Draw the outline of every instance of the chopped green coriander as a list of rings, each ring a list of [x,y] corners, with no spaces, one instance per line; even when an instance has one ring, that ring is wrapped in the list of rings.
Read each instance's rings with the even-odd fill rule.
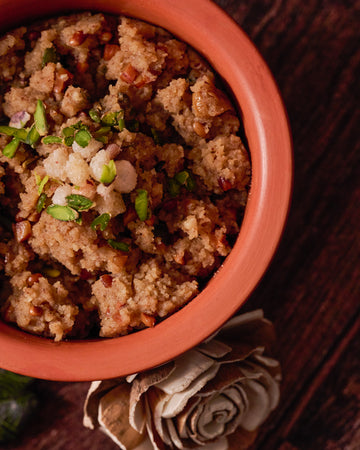
[[[140,220],[145,221],[148,217],[148,193],[146,190],[142,189],[138,189],[137,192],[137,196],[135,199],[135,209],[138,216]]]
[[[27,135],[26,141],[27,145],[28,143],[33,149],[40,138],[40,135],[37,130],[35,124],[30,128],[30,129]]]
[[[115,126],[117,123],[117,118],[118,112],[110,112],[106,114],[101,118],[101,123],[106,126]]]
[[[94,138],[100,142],[105,143],[107,143],[109,138],[108,138],[107,134],[111,131],[111,127],[105,126],[107,127],[102,127],[97,130],[94,134]]]
[[[56,136],[49,135],[49,136],[44,137],[41,142],[45,144],[62,143],[63,140],[60,137]]]
[[[42,68],[44,67],[50,62],[56,63],[57,61],[57,56],[56,51],[54,47],[50,47],[45,49],[42,61]]]
[[[151,128],[151,133],[153,137],[154,141],[156,145],[161,145],[161,139],[159,134],[157,130],[153,128]]]
[[[77,132],[75,135],[75,142],[83,148],[87,147],[92,137],[90,133],[87,129],[83,128],[78,131]]]
[[[102,144],[107,144],[109,140],[108,136],[99,136],[94,138],[99,142],[104,143]]]
[[[66,197],[67,203],[70,207],[78,211],[84,211],[89,209],[93,204],[93,202],[88,198],[82,195],[77,194],[73,194]]]
[[[139,121],[134,119],[134,120],[129,121],[127,124],[127,129],[132,132],[138,132],[140,128],[140,124]]]
[[[110,160],[108,164],[104,164],[102,170],[101,179],[100,177],[100,182],[106,184],[110,184],[114,179],[116,175],[116,167],[114,161],[115,160]]]
[[[45,193],[42,193],[39,197],[39,198],[36,205],[36,211],[39,213],[44,209],[45,205],[45,204],[47,197]]]
[[[40,136],[44,136],[47,134],[48,130],[48,125],[46,117],[45,108],[43,103],[41,100],[37,100],[37,104],[36,109],[34,115],[34,121],[36,129],[38,132]]]
[[[19,146],[20,142],[20,141],[18,138],[14,137],[4,148],[2,151],[3,155],[9,158],[13,158]]]
[[[72,136],[73,137],[75,132],[75,128],[72,126],[68,126],[70,127],[66,127],[62,129],[62,133],[64,137],[68,137]]]
[[[64,138],[64,144],[69,147],[71,147],[74,141],[74,136],[68,136]]]
[[[100,123],[101,122],[100,111],[98,109],[94,108],[90,110],[89,111],[89,115],[92,120],[96,123]]]
[[[124,130],[126,126],[125,125],[125,121],[124,117],[121,117],[118,119],[118,123],[119,131],[123,131]]]
[[[106,213],[104,213],[95,218],[91,224],[91,228],[94,230],[97,230],[95,229],[100,228],[101,231],[104,231],[107,227],[109,223],[111,217],[110,214]]]
[[[83,222],[81,213],[79,213],[79,217],[73,221],[75,221],[75,223],[77,223],[78,225],[82,225]]]
[[[183,170],[175,175],[175,177],[174,177],[177,182],[182,185],[186,183],[186,182],[189,177],[189,172],[187,170]]]
[[[78,219],[79,215],[79,213],[75,210],[68,206],[56,205],[55,206],[54,204],[47,207],[46,212],[54,218],[63,221],[72,221]]]
[[[41,178],[39,183],[38,181],[38,177],[36,182],[38,186],[38,194],[40,195],[42,192],[45,186],[49,179],[50,178],[46,175],[41,181]]]
[[[181,185],[173,178],[169,178],[168,181],[167,186],[169,194],[173,197],[175,197],[180,194]]]
[[[112,239],[110,239],[107,241],[109,245],[113,248],[117,250],[122,250],[120,251],[128,252],[129,250],[129,245],[123,242],[119,242]]]
[[[21,141],[25,143],[27,138],[28,132],[27,130],[23,128],[19,129],[14,127],[6,126],[0,126],[0,134],[4,134],[8,136],[16,137],[17,138]]]

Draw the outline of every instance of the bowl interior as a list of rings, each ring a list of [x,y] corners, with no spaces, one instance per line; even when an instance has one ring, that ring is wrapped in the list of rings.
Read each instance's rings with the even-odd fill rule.
[[[290,134],[286,114],[276,86],[266,65],[249,39],[227,15],[209,0],[154,0],[150,2],[143,0],[109,0],[105,3],[100,0],[54,0],[50,2],[38,0],[0,0],[1,9],[0,28],[2,32],[24,22],[29,23],[35,18],[78,10],[90,10],[129,15],[160,25],[191,45],[202,54],[229,85],[240,108],[252,161],[252,180],[250,193],[241,230],[235,246],[223,265],[203,291],[185,307],[154,327],[119,338],[55,343],[50,340],[28,334],[0,322],[0,367],[31,376],[53,380],[76,381],[103,379],[130,374],[164,363],[196,345],[216,330],[240,308],[255,287],[264,273],[277,247],[286,219],[290,200],[292,181],[292,155]]]

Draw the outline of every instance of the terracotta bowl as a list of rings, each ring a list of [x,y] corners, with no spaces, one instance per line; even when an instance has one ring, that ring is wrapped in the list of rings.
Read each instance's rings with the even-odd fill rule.
[[[29,376],[53,380],[80,381],[110,378],[142,371],[170,360],[201,342],[216,330],[239,309],[259,282],[276,250],[286,220],[290,199],[292,183],[292,152],[291,139],[285,110],[272,76],[256,49],[241,29],[225,13],[209,0],[108,0],[104,2],[100,0],[1,0],[0,28],[1,32],[40,17],[78,10],[94,10],[136,17],[164,27],[202,53],[230,87],[241,112],[252,161],[252,181],[250,194],[241,230],[235,246],[223,265],[205,289],[185,307],[154,327],[119,338],[55,343],[47,339],[30,335],[0,321],[0,367]]]

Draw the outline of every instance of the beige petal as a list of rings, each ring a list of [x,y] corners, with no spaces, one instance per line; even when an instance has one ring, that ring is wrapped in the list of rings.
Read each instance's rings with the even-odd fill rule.
[[[201,400],[201,399],[197,396],[190,398],[184,409],[178,414],[176,418],[177,424],[177,428],[179,432],[180,437],[183,439],[187,438],[188,436],[187,422],[189,419],[189,417],[192,413]]]
[[[98,421],[105,433],[124,450],[134,450],[144,439],[144,435],[140,434],[130,426],[129,419],[129,399],[131,386],[127,383],[122,383],[104,395],[101,399],[99,405],[99,410]]]
[[[174,371],[175,367],[174,361],[170,363],[137,375],[137,378],[133,379],[130,397],[129,418],[131,426],[140,433],[142,433],[145,425],[145,413],[143,405],[140,400],[142,396],[151,386],[155,385],[169,377],[170,374]]]
[[[214,364],[214,360],[204,355],[196,350],[190,350],[175,360],[175,369],[167,379],[157,384],[158,388],[171,395],[184,390],[202,373],[210,368]]]
[[[214,358],[221,358],[231,351],[231,347],[221,342],[214,339],[213,340],[201,344],[196,347],[197,349],[206,355],[211,357]]]
[[[220,394],[213,397],[206,402],[205,407],[197,423],[197,431],[199,435],[201,435],[204,440],[209,440],[217,438],[223,435],[226,428],[226,424],[232,420],[237,413],[237,409],[233,401],[228,397]]]
[[[107,392],[115,386],[120,383],[124,382],[122,378],[119,378],[111,380],[97,381],[92,382],[88,392],[84,405],[84,412],[83,425],[88,428],[93,429],[99,426],[98,419],[98,408],[101,397]]]
[[[205,386],[208,381],[214,378],[219,368],[220,367],[218,363],[213,363],[207,370],[199,375],[186,389],[181,392],[176,393],[168,397],[167,401],[164,406],[162,417],[166,418],[170,418],[174,417],[182,411],[190,398],[193,396]]]
[[[146,420],[146,427],[149,439],[152,445],[153,450],[165,450],[165,446],[164,442],[159,435],[157,431],[153,420],[152,413],[148,399],[147,398],[145,402]]]
[[[236,383],[245,378],[242,369],[241,364],[222,364],[219,369],[216,377],[209,381],[204,387],[197,395],[201,397],[205,397],[223,390],[228,387]]]
[[[146,398],[152,415],[152,421],[157,432],[164,443],[170,446],[171,442],[167,429],[163,426],[162,413],[163,409],[168,397],[168,395],[162,391],[152,386],[148,391]]]
[[[254,380],[250,379],[242,380],[242,384],[247,396],[249,402],[249,406],[247,410],[242,416],[241,425],[245,430],[252,431],[258,428],[265,420],[268,416],[271,410],[270,407],[270,402],[268,394],[264,386],[260,383]]]

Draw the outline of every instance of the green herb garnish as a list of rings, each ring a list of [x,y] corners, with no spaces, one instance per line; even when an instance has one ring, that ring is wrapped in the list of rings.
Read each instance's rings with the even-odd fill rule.
[[[42,180],[37,174],[35,174],[36,178],[36,183],[38,186],[38,194],[40,195],[42,193],[43,189],[48,181],[49,179],[50,178],[46,175]]]
[[[18,138],[14,137],[4,148],[2,152],[4,156],[5,156],[9,158],[13,158],[19,146],[20,142],[20,141]]]
[[[74,141],[74,136],[68,136],[64,138],[64,144],[69,147],[71,147]]]
[[[102,170],[101,179],[100,177],[100,182],[106,184],[110,184],[114,179],[116,175],[116,167],[114,161],[115,160],[110,160],[108,164],[104,164]]]
[[[94,230],[97,230],[95,229],[100,228],[101,231],[104,231],[107,227],[111,218],[110,214],[106,213],[104,213],[95,218],[91,224],[91,228]]]
[[[175,197],[180,194],[181,185],[173,178],[169,178],[167,184],[168,191],[171,196],[171,197]]]
[[[45,49],[42,61],[42,68],[43,68],[50,62],[56,63],[58,58],[57,57],[56,51],[54,47],[50,47]]]
[[[93,204],[93,202],[88,198],[82,195],[77,194],[73,194],[66,197],[67,202],[68,206],[78,211],[84,211],[89,209]]]
[[[76,129],[72,126],[68,126],[70,127],[66,127],[62,129],[62,133],[64,137],[67,137],[74,136],[75,130]]]
[[[54,204],[47,207],[46,212],[54,218],[63,221],[73,221],[79,218],[79,213],[74,209],[68,206],[56,205],[55,206]]]
[[[30,128],[30,129],[27,135],[26,142],[26,144],[30,145],[33,149],[34,148],[36,143],[37,143],[40,138],[40,135],[37,130],[35,124]]]
[[[119,242],[112,239],[108,239],[110,240],[107,240],[108,244],[113,248],[117,250],[122,250],[120,251],[128,252],[129,250],[129,245],[123,242]]]
[[[5,135],[18,138],[20,141],[26,143],[26,139],[28,134],[27,130],[23,128],[19,129],[14,127],[6,126],[0,126],[0,134],[5,134]]]
[[[34,115],[34,121],[36,129],[38,132],[40,136],[44,136],[47,134],[48,130],[48,125],[45,112],[45,108],[43,103],[41,100],[37,100],[37,104],[36,109]]]
[[[75,135],[75,142],[83,148],[87,147],[92,137],[90,133],[87,129],[83,128],[84,129],[80,129]]]
[[[190,192],[194,191],[195,187],[196,189],[196,184],[195,180],[192,175],[188,170],[183,170],[175,175],[174,178],[168,180],[168,190],[170,194],[172,197],[176,197],[180,192],[181,186],[185,186],[186,189]]]
[[[106,126],[115,126],[117,125],[119,112],[117,111],[113,112],[110,112],[104,115],[101,119],[101,123]]]
[[[44,144],[62,143],[63,141],[60,137],[56,136],[49,135],[49,136],[44,137],[41,142]]]
[[[38,404],[36,396],[29,389],[34,380],[31,378],[23,376],[0,369],[0,443],[8,442],[17,438],[20,432],[27,421],[34,412]]]
[[[92,108],[94,109],[89,110],[89,115],[92,120],[96,123],[100,123],[101,122],[100,111],[98,109]]]
[[[137,192],[137,196],[135,199],[135,209],[138,216],[140,220],[145,221],[148,217],[148,193],[146,190],[142,189],[138,189]]]
[[[107,127],[102,127],[97,130],[94,134],[94,138],[98,141],[106,144],[108,141],[108,134],[111,130],[111,127],[109,127],[105,126]]]
[[[39,213],[44,209],[45,205],[45,204],[47,197],[45,193],[42,193],[39,198],[36,205],[36,211]]]

